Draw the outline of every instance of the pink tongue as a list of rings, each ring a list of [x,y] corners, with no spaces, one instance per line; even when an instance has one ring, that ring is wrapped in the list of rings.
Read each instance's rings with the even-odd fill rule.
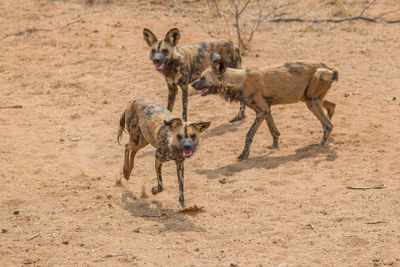
[[[191,156],[192,155],[192,151],[183,151],[184,156],[187,157]]]
[[[155,66],[157,70],[159,70],[163,69],[164,65],[165,64],[156,64]]]
[[[201,90],[200,94],[202,95],[206,93],[206,91],[207,93],[209,89],[207,88],[205,88]]]

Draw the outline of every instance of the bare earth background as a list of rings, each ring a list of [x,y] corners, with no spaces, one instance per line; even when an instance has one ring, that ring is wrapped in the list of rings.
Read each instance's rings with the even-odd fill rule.
[[[244,122],[229,124],[228,120],[236,114],[239,104],[225,102],[218,97],[193,95],[189,100],[189,120],[212,120],[211,126],[204,134],[200,151],[185,163],[185,194],[188,205],[203,206],[204,212],[179,214],[177,178],[173,161],[164,165],[165,191],[153,197],[149,189],[155,185],[154,150],[149,146],[139,152],[131,180],[118,187],[113,184],[122,167],[123,147],[115,143],[119,117],[129,100],[146,96],[166,105],[167,88],[163,77],[153,69],[142,34],[143,27],[149,27],[160,39],[172,26],[181,29],[181,44],[188,44],[210,38],[193,20],[194,16],[202,18],[206,28],[212,29],[221,25],[217,19],[206,15],[209,11],[203,1],[154,1],[154,5],[147,2],[125,1],[95,1],[90,6],[81,1],[3,0],[0,4],[0,29],[2,33],[15,33],[31,27],[54,30],[9,37],[0,42],[0,107],[22,105],[23,109],[0,109],[0,230],[0,262],[2,266],[34,265],[38,266],[83,265],[116,266],[130,265],[197,266],[349,266],[400,266],[400,118],[400,24],[385,25],[357,21],[338,24],[264,24],[254,38],[251,51],[243,57],[244,68],[250,68],[281,63],[288,60],[309,59],[321,60],[340,69],[339,82],[334,84],[326,99],[337,103],[332,137],[324,148],[309,146],[318,142],[322,133],[322,126],[303,103],[273,107],[273,116],[281,134],[280,151],[267,150],[272,140],[266,125],[262,125],[256,136],[249,159],[243,162],[235,161],[243,147],[245,135],[255,115],[250,109]],[[325,17],[357,15],[367,1],[323,1],[303,0],[289,10],[287,16]],[[400,7],[398,0],[380,0],[365,13],[372,16]],[[345,186],[362,186],[385,183],[386,189],[348,190]],[[174,113],[181,115],[181,97],[179,93]],[[143,184],[150,198],[140,198]],[[67,22],[81,20],[59,31]],[[399,11],[385,17],[400,18]]]

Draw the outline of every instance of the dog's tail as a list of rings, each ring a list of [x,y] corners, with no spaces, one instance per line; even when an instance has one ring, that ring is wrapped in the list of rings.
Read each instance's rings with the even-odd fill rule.
[[[309,83],[309,84],[305,92],[305,99],[320,99],[324,98],[324,97],[330,88],[332,83],[333,82],[338,80],[338,72],[336,69],[324,66],[324,67],[317,68]]]
[[[122,136],[123,132],[125,128],[125,111],[124,111],[120,119],[119,127],[117,135],[117,141],[120,145],[122,143],[120,143]]]
[[[332,81],[338,81],[338,71],[334,69],[322,68],[318,68],[314,74],[314,76],[317,80]]]

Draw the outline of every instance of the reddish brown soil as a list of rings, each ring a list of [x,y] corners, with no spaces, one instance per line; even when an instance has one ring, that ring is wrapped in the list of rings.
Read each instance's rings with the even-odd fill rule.
[[[399,184],[400,142],[400,24],[367,23],[360,21],[335,24],[264,24],[253,38],[252,50],[243,57],[243,67],[252,68],[299,59],[321,60],[338,68],[341,74],[326,98],[337,103],[332,136],[325,147],[309,146],[318,142],[322,133],[322,126],[303,103],[274,107],[273,116],[281,133],[280,150],[269,150],[272,139],[266,125],[262,125],[256,136],[249,159],[243,162],[235,161],[243,147],[245,135],[255,115],[250,109],[244,121],[229,125],[228,120],[236,114],[239,105],[214,96],[191,96],[189,102],[189,120],[212,120],[211,126],[204,134],[199,152],[185,163],[185,195],[188,206],[204,207],[202,212],[180,213],[175,165],[172,161],[163,167],[165,192],[152,196],[149,189],[155,185],[154,149],[149,146],[139,152],[131,180],[118,187],[113,184],[122,167],[123,147],[116,143],[116,134],[120,115],[129,100],[147,96],[166,105],[167,89],[163,77],[155,71],[142,36],[143,27],[149,27],[160,37],[173,27],[181,28],[181,45],[210,38],[193,21],[193,16],[202,17],[204,2],[185,1],[184,5],[177,5],[172,1],[157,1],[169,6],[132,1],[95,1],[91,6],[79,1],[45,1],[2,0],[0,4],[1,33],[16,33],[28,28],[53,29],[7,37],[0,42],[0,107],[23,105],[21,109],[10,108],[0,109],[0,228],[7,232],[0,234],[0,262],[2,266],[34,265],[39,266],[122,266],[126,265],[199,266],[360,266],[400,265],[400,188]],[[303,0],[289,14],[316,17],[356,15],[367,2],[363,1],[325,1],[315,6],[312,0]],[[372,16],[400,7],[398,0],[380,0],[365,13]],[[385,184],[385,189],[351,190],[345,186],[363,186]],[[216,17],[204,21],[209,29],[221,24]],[[174,114],[181,116],[181,106],[179,94]],[[143,184],[148,197],[140,199]],[[400,18],[400,11],[385,17]],[[81,20],[61,30],[65,23]]]

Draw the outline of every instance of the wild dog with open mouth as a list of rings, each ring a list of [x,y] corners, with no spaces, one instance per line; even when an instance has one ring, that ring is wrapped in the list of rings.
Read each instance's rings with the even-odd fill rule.
[[[145,42],[151,48],[150,53],[150,58],[155,66],[156,70],[162,73],[165,77],[168,87],[168,101],[167,110],[172,111],[174,106],[178,85],[182,91],[182,101],[183,105],[182,116],[183,121],[187,121],[188,86],[191,82],[200,77],[201,73],[209,66],[211,53],[215,51],[222,55],[226,60],[227,66],[231,68],[241,68],[241,57],[238,48],[234,47],[232,42],[224,40],[217,40],[202,42],[190,45],[180,46],[176,46],[180,38],[180,33],[178,29],[174,28],[168,31],[164,39],[159,41],[155,35],[149,30],[145,28],[143,32]],[[238,113],[230,122],[241,120],[245,116],[244,114],[246,105],[241,101],[240,109]]]
[[[130,102],[120,118],[120,126],[116,137],[119,144],[125,128],[130,136],[129,142],[125,146],[125,156],[123,168],[124,179],[129,180],[134,164],[134,159],[137,151],[149,144],[156,148],[155,163],[158,185],[152,188],[152,193],[157,194],[163,190],[161,171],[162,165],[165,161],[174,160],[176,164],[179,187],[179,201],[182,207],[185,208],[184,193],[184,160],[191,157],[196,151],[199,145],[200,138],[200,134],[210,126],[210,122],[194,122],[192,123],[184,122],[179,118],[175,118],[172,113],[163,106],[147,98],[142,98]],[[121,177],[118,177],[117,184],[121,184]]]
[[[266,67],[256,70],[241,70],[228,68],[227,64],[218,53],[213,53],[211,57],[211,65],[202,73],[200,78],[191,83],[193,88],[200,91],[200,95],[217,94],[223,96],[226,100],[233,101],[244,101],[246,105],[256,112],[256,116],[255,120],[247,134],[244,148],[238,159],[241,160],[248,158],[252,141],[255,134],[264,119],[265,119],[273,138],[273,148],[278,148],[278,139],[280,134],[276,127],[273,119],[271,115],[271,105],[296,103],[300,101],[305,102],[310,111],[319,119],[323,127],[323,135],[319,145],[324,145],[330,135],[333,126],[330,120],[333,116],[336,104],[323,99],[331,86],[332,82],[338,80],[338,71],[332,67],[328,66],[323,63],[312,61],[307,61],[287,62],[279,66]],[[327,110],[328,118],[323,111],[322,106]]]

